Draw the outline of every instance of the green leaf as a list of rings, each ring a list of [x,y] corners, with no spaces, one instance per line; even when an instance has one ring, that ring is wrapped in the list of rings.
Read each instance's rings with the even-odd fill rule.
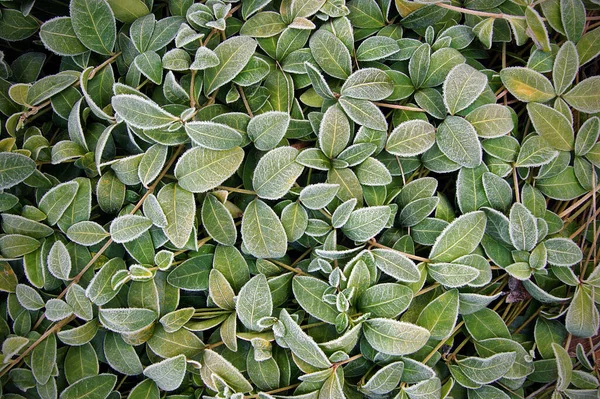
[[[570,357],[568,353],[561,345],[554,343],[551,344],[556,361],[558,372],[558,379],[556,384],[556,388],[558,391],[562,391],[570,385],[572,377],[573,367]]]
[[[333,77],[341,79],[345,79],[349,77],[352,69],[350,53],[339,38],[326,30],[320,29],[311,36],[309,43],[312,56],[322,70],[327,74]]]
[[[277,199],[283,197],[290,189],[305,168],[295,161],[298,154],[298,150],[292,147],[280,147],[270,151],[261,158],[255,168],[252,183],[257,195],[262,198],[269,199]]]
[[[170,391],[176,390],[181,384],[186,374],[186,358],[183,354],[175,357],[169,358],[153,364],[144,369],[143,374],[154,381],[161,390]]]
[[[379,233],[386,225],[391,213],[390,207],[386,206],[374,206],[359,209],[352,212],[347,221],[342,228],[342,231],[349,239],[360,242],[366,241]]]
[[[56,336],[52,334],[47,337],[37,346],[33,350],[31,354],[31,369],[34,377],[39,385],[45,385],[49,380],[56,364],[57,352]]]
[[[55,53],[62,56],[74,56],[86,52],[87,49],[76,36],[70,17],[57,17],[47,21],[41,26],[39,34],[43,44],[46,48]]]
[[[311,62],[305,61],[304,64],[304,68],[308,76],[315,91],[320,97],[328,99],[334,99],[335,97],[328,84],[325,79],[321,73]],[[285,59],[293,57],[291,55]]]
[[[68,72],[64,72],[58,74],[45,77],[39,80],[30,87],[27,93],[26,101],[30,106],[38,105],[54,95],[64,90],[78,80],[78,75]]]
[[[467,168],[473,168],[478,166],[482,161],[482,149],[475,130],[473,126],[466,120],[460,117],[454,116],[449,116],[438,126],[437,135],[437,143],[441,151],[451,160]]]
[[[72,0],[70,3],[70,15],[74,31],[81,43],[94,52],[105,55],[111,55],[116,41],[116,24],[114,15],[112,10],[105,0]]]
[[[542,74],[531,69],[523,67],[509,67],[501,70],[500,75],[502,82],[509,92],[520,101],[527,102],[533,101],[542,103],[550,100],[555,97],[554,89],[550,81]]]
[[[105,328],[118,333],[131,333],[143,329],[155,321],[157,315],[153,310],[141,308],[119,308],[113,309],[103,308],[99,310],[99,320]]]
[[[430,64],[431,58],[430,54],[431,50],[429,43],[423,43],[416,49],[410,58],[409,65],[409,74],[415,88],[416,89],[420,88],[423,84],[427,76]]]
[[[66,301],[71,307],[75,315],[85,320],[91,320],[93,317],[93,312],[92,305],[90,301],[86,296],[85,291],[81,286],[77,284],[72,284],[69,288],[66,295]]]
[[[235,147],[228,150],[221,151],[209,149],[201,147],[195,147],[186,152],[179,160],[175,168],[175,176],[178,178],[180,187],[192,192],[205,192],[214,188],[222,183],[228,178],[233,175],[241,164],[244,156],[244,151],[239,147]],[[166,213],[166,208],[162,208]]]
[[[252,386],[240,372],[236,367],[219,354],[207,348],[203,353],[201,361],[202,368],[200,370],[200,374],[204,383],[211,389],[216,391],[215,382],[217,379],[213,377],[218,377],[222,380],[236,392],[250,392],[253,388]]]
[[[473,126],[480,137],[489,138],[501,137],[511,132],[514,128],[514,124],[510,110],[508,107],[496,104],[486,104],[474,109],[474,110],[467,114],[465,118]]]
[[[287,237],[284,229],[280,221],[275,213],[269,206],[257,198],[247,206],[243,216],[241,232],[243,242],[249,252],[254,256],[258,258],[279,258],[285,255],[287,248]]]
[[[510,223],[509,228],[510,238],[513,245],[517,250],[530,251],[534,248],[537,241],[537,235],[538,233],[536,220],[532,213],[524,206],[520,203],[514,203],[510,211]]]
[[[64,359],[65,375],[67,382],[74,383],[84,378],[98,375],[99,369],[98,357],[94,348],[91,344],[87,343],[82,345],[69,348]]]
[[[516,356],[515,352],[506,352],[504,353],[498,353],[486,358],[470,357],[457,361],[457,363],[461,371],[471,380],[479,384],[488,384],[499,379],[507,373],[514,363]]]
[[[529,103],[527,107],[528,114],[535,129],[542,137],[546,139],[553,148],[563,151],[572,151],[574,144],[574,134],[572,125],[565,116],[555,109],[542,104],[534,103]]]
[[[82,398],[91,399],[105,399],[108,397],[115,386],[117,381],[116,375],[107,373],[83,378],[69,386],[61,392],[60,399],[78,399]]]
[[[303,188],[300,194],[299,199],[304,206],[309,209],[316,210],[324,208],[332,201],[339,189],[339,184],[317,183],[319,184],[312,184]]]
[[[66,246],[60,241],[56,241],[48,253],[47,263],[49,272],[55,277],[62,280],[68,280],[70,273],[72,265],[71,258]]]
[[[255,331],[262,331],[263,329],[259,324],[260,318],[271,316],[273,309],[273,305],[271,296],[265,275],[261,274],[255,276],[243,286],[238,295],[236,303],[236,312],[238,317],[244,326],[249,329]]]
[[[492,45],[494,29],[494,24],[495,18],[486,18],[473,27],[473,33],[476,34],[479,40],[485,48],[490,49]]]
[[[548,32],[542,18],[539,14],[535,9],[531,7],[527,7],[525,11],[525,17],[527,25],[526,33],[533,41],[538,49],[540,49],[545,52],[550,51],[550,44]]]
[[[581,37],[576,46],[579,57],[579,62],[582,67],[584,65],[595,58],[600,52],[600,43],[598,39],[600,39],[600,29],[596,28],[587,32],[586,34]]]
[[[224,309],[233,310],[235,307],[234,297],[235,293],[227,280],[217,269],[210,270],[209,279],[209,295],[212,300],[219,308]],[[192,315],[189,317],[193,316],[194,307],[192,309]]]
[[[382,162],[372,157],[368,157],[354,169],[356,175],[360,183],[364,186],[386,186],[392,182],[392,177],[389,171]]]
[[[435,130],[433,126],[427,122],[419,120],[404,121],[396,127],[391,133],[386,144],[386,150],[391,154],[404,157],[418,155],[426,151],[434,145],[435,141]]]
[[[376,1],[370,0],[352,0],[354,1],[349,1],[347,5],[350,12],[348,17],[352,23],[353,26],[360,28],[382,28],[385,24],[381,8]]]
[[[579,59],[576,48],[573,42],[567,41],[561,47],[556,56],[554,63],[552,75],[554,87],[557,95],[562,95],[574,80],[579,68]]]
[[[134,60],[134,64],[137,69],[147,78],[154,83],[158,85],[162,84],[163,74],[163,67],[162,63],[161,58],[156,52],[152,51],[147,51],[143,53],[138,55]]]
[[[139,237],[152,226],[152,221],[144,216],[134,215],[126,215],[115,218],[111,223],[110,230],[111,237],[115,243],[123,243],[132,241]]]
[[[479,277],[479,271],[475,268],[468,265],[457,263],[433,263],[428,265],[428,273],[432,278],[444,286],[450,288],[461,287],[471,282]]]
[[[583,156],[587,154],[591,150],[598,139],[598,137],[600,134],[600,120],[596,117],[592,117],[585,121],[581,126],[575,140],[574,151],[577,156]]]
[[[434,339],[441,340],[448,337],[452,332],[456,323],[459,307],[459,301],[458,290],[454,289],[446,292],[433,300],[422,310],[416,322],[416,324],[430,331],[430,337]]]
[[[327,292],[330,287],[328,284],[316,278],[308,276],[296,276],[292,281],[292,287],[295,298],[303,309],[307,311],[311,316],[330,324],[334,324],[339,313],[334,305],[328,303],[323,301],[323,295]]]
[[[308,225],[308,215],[306,209],[298,202],[289,203],[282,211],[281,216],[281,221],[287,236],[288,242],[294,242],[301,238],[305,232]]]
[[[143,367],[138,356],[133,347],[126,343],[120,335],[112,332],[109,332],[105,335],[103,344],[105,357],[110,366],[121,374],[130,375],[138,375],[142,373]]]
[[[442,48],[431,54],[430,65],[425,79],[423,83],[423,87],[436,87],[443,83],[451,69],[456,66],[465,62],[465,57],[460,52],[453,48]]]
[[[270,11],[264,11],[256,14],[246,21],[240,30],[240,34],[243,35],[254,37],[264,38],[274,36],[281,32],[286,28],[286,24],[278,13]]]
[[[127,23],[131,23],[135,21],[135,20],[148,14],[149,12],[148,6],[141,0],[107,0],[107,1],[114,13],[116,19],[122,22]]]
[[[281,323],[283,333],[281,337],[295,356],[307,363],[319,369],[324,369],[330,367],[331,364],[324,352],[315,342],[312,337],[306,334],[294,320],[290,316],[286,309],[282,309],[279,318],[279,323]]]
[[[493,208],[502,212],[506,212],[509,208],[513,199],[513,194],[511,186],[507,181],[496,175],[489,172],[485,172],[482,177],[482,181],[486,196],[488,201]]]
[[[0,38],[10,42],[23,40],[31,36],[37,32],[39,28],[38,20],[32,15],[27,15],[27,16],[15,9],[3,8],[0,17]]]
[[[407,309],[410,304],[413,297],[413,293],[411,289],[403,285],[391,283],[381,283],[366,289],[360,294],[357,306],[360,311],[364,313],[371,313],[374,317],[394,318]]]
[[[366,339],[373,348],[385,354],[394,355],[405,355],[415,352],[424,346],[429,338],[430,334],[428,330],[424,328],[410,323],[397,321],[392,319],[380,318],[374,318],[364,322],[364,334]]]
[[[599,324],[599,315],[593,299],[595,287],[583,285],[578,287],[567,311],[565,322],[567,331],[575,336],[583,338],[590,337],[596,334]]]
[[[14,293],[18,284],[17,277],[8,262],[0,261],[0,291],[10,293]]]
[[[170,312],[161,317],[159,321],[163,326],[165,332],[170,333],[177,331],[183,327],[192,317],[196,309],[192,307],[187,307]],[[211,272],[211,274],[216,273],[220,274],[217,270]],[[209,279],[210,282],[210,276]]]
[[[543,194],[550,198],[560,200],[568,200],[579,197],[587,192],[579,183],[575,175],[573,167],[568,166],[563,172],[551,177],[538,179],[536,186]]]
[[[239,154],[239,149],[238,145],[242,144],[243,139],[241,134],[236,130],[224,124],[211,122],[190,122],[185,125],[186,132],[193,142],[202,147],[211,150],[233,150],[228,152],[210,152],[210,154]]]
[[[237,238],[237,230],[232,216],[228,209],[214,196],[209,194],[205,198],[203,203],[201,212],[202,222],[209,235],[216,241],[223,245],[234,245]]]
[[[220,271],[229,282],[236,292],[250,279],[248,264],[237,248],[233,247],[217,246],[214,256],[213,264],[213,268]]]
[[[318,140],[319,146],[325,155],[331,158],[337,157],[346,147],[350,139],[351,130],[349,121],[342,110],[336,106],[331,106],[326,111],[321,122],[318,134]]]
[[[547,140],[541,136],[533,135],[524,142],[519,152],[516,164],[518,166],[526,167],[539,166],[549,163],[558,156],[559,152],[553,148]]]
[[[36,169],[36,163],[30,158],[21,154],[8,152],[0,152],[0,189],[7,189],[21,182],[31,175]]]
[[[420,281],[420,273],[415,264],[408,258],[400,252],[389,249],[373,249],[371,252],[375,260],[376,266],[382,271],[400,281],[410,283]]]
[[[184,328],[178,330],[174,332],[169,333],[161,326],[157,325],[154,329],[152,336],[148,341],[148,347],[155,353],[162,357],[166,358],[184,355],[189,358],[192,358],[199,354],[205,347],[202,341],[192,332]]]
[[[168,239],[178,248],[182,248],[188,240],[193,228],[195,213],[195,200],[193,194],[177,184],[172,183],[163,187],[160,191],[157,196],[158,201],[165,213],[167,221],[167,226],[163,230]]]
[[[197,49],[195,55],[193,63],[189,67],[189,69],[194,70],[203,70],[215,67],[219,65],[220,61],[218,57],[215,52],[203,46]]]
[[[510,333],[506,325],[500,316],[494,311],[487,308],[483,308],[478,311],[465,315],[463,313],[463,319],[468,332],[476,341],[479,341],[490,338],[505,338],[510,339],[511,337]]]
[[[375,36],[366,39],[361,43],[356,51],[356,59],[362,62],[379,60],[390,56],[400,51],[400,48],[395,40],[389,37],[381,36]]]
[[[130,392],[127,399],[160,399],[160,394],[159,389],[155,382],[150,379],[145,379],[134,387]]]
[[[254,53],[257,45],[256,41],[248,37],[232,37],[219,44],[214,50],[220,62],[217,66],[206,69],[204,73],[205,93],[208,95],[218,88],[233,80],[244,68]]]
[[[444,103],[449,113],[453,115],[471,105],[479,96],[487,86],[487,77],[482,73],[467,64],[460,64],[451,69],[444,81],[443,87]]]
[[[404,362],[399,361],[388,364],[380,369],[362,385],[361,389],[374,394],[385,394],[394,390],[399,383],[404,369]]]
[[[156,129],[166,127],[179,119],[161,108],[155,103],[147,99],[137,95],[129,94],[121,94],[112,97],[112,105],[115,111],[125,122],[134,127],[142,129]]]
[[[86,296],[96,305],[101,306],[107,303],[118,294],[118,290],[113,290],[111,283],[112,276],[119,271],[125,270],[126,266],[124,261],[119,258],[112,258],[102,266],[102,268],[95,275],[90,282],[86,289]]]
[[[109,233],[101,226],[95,222],[89,221],[82,221],[75,224],[68,228],[66,233],[68,238],[79,245],[90,246],[97,244],[109,236]]]
[[[555,266],[569,267],[579,263],[583,257],[583,253],[576,243],[569,239],[565,238],[552,238],[544,241],[544,245],[547,249],[548,263]]]
[[[347,97],[376,101],[384,99],[390,96],[394,90],[394,86],[391,79],[385,72],[375,68],[365,68],[357,71],[348,77],[341,89],[341,94]]]
[[[580,82],[568,92],[563,97],[571,106],[579,111],[587,113],[593,113],[600,112],[600,93],[597,91],[600,90],[600,77],[594,76],[586,79]]]
[[[578,42],[584,32],[586,11],[584,4],[581,0],[560,0],[560,11],[563,28],[567,39],[573,42]]]
[[[32,252],[39,248],[41,244],[38,240],[31,237],[19,234],[8,234],[0,237],[0,253],[7,258],[17,258]]]
[[[203,254],[191,258],[183,262],[170,272],[167,277],[167,282],[172,285],[179,288],[190,291],[203,291],[208,289],[208,278],[212,263],[212,254]]]
[[[72,181],[70,182],[62,183],[49,190],[40,200],[38,206],[40,210],[46,214],[48,223],[52,225],[57,223],[73,200],[78,189],[78,185],[77,182]]]
[[[248,135],[258,150],[267,151],[276,147],[279,142],[283,139],[289,125],[290,117],[288,113],[276,111],[270,111],[256,116],[249,121],[247,129]]]
[[[466,213],[456,219],[446,227],[438,237],[430,253],[429,258],[438,262],[450,262],[464,255],[470,254],[480,243],[484,233],[486,224],[486,218],[484,213],[480,211]]]
[[[275,359],[271,357],[269,359],[258,361],[255,358],[255,350],[248,351],[246,362],[247,362],[247,366],[248,374],[253,383],[260,389],[265,390],[272,390],[278,388],[281,375],[280,369]]]
[[[342,107],[350,119],[351,119],[358,124],[370,129],[385,131],[387,130],[387,122],[384,116],[377,106],[368,100],[355,99],[346,97],[340,97],[339,102]]]

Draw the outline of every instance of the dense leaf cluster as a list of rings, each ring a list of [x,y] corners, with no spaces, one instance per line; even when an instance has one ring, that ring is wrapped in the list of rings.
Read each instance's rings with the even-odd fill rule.
[[[0,2],[0,341],[0,395],[13,399],[267,398],[330,399],[378,398],[413,399],[597,398],[600,283],[597,169],[600,165],[600,78],[595,58],[600,53],[599,0],[467,0],[460,2],[389,0],[69,0],[6,0]]]

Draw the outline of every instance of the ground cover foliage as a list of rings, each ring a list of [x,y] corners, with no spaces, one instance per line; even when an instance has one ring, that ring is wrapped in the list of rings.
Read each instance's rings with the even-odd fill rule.
[[[176,0],[21,0],[0,2],[0,215],[0,379],[3,398],[258,398],[291,397],[310,399],[363,398],[596,398],[598,394],[598,352],[599,300],[597,170],[600,165],[600,82],[596,57],[600,52],[600,3],[596,0],[468,0],[463,3],[372,0],[244,0],[240,2]]]

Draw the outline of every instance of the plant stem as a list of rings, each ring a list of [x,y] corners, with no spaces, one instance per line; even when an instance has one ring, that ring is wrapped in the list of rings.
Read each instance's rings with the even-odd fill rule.
[[[18,357],[14,360],[9,363],[7,367],[0,371],[0,378],[4,375],[11,369],[19,363],[45,339],[52,334],[59,331],[63,327],[77,317],[75,315],[71,315],[71,316],[58,322],[46,331],[31,345]]]
[[[421,108],[408,106],[393,104],[384,103],[380,102],[374,102],[375,105],[382,107],[396,109],[408,111],[421,112],[425,112],[425,110]]]
[[[230,192],[234,192],[244,194],[252,195],[256,195],[256,193],[255,191],[237,188],[224,186],[217,186],[216,189],[229,191]]]
[[[525,19],[524,16],[513,15],[509,15],[501,13],[493,13],[474,10],[454,6],[450,4],[444,3],[436,3],[437,6],[461,13],[490,18],[513,19]]]
[[[415,255],[409,254],[386,246],[378,243],[373,239],[372,239],[370,240],[369,241],[369,245],[372,246],[380,248],[385,249],[391,250],[399,253],[410,259],[418,261],[427,263],[431,262],[431,260],[426,258]]]
[[[107,242],[103,246],[84,267],[69,283],[65,289],[56,298],[60,299],[65,296],[71,286],[78,283],[82,277],[96,262],[109,247],[113,243],[112,238],[108,238]],[[161,173],[134,207],[130,214],[133,214],[140,209],[143,203],[150,194],[154,191],[161,180],[177,158],[179,154],[183,149],[183,145],[180,145],[175,151]],[[25,353],[27,353],[41,342],[47,335],[45,333],[27,349]],[[38,319],[32,329],[33,330],[39,327],[42,322],[45,318],[45,312]],[[1,376],[8,370],[14,366],[21,359],[19,358],[9,364],[9,365],[0,375]],[[59,325],[63,326],[64,320],[51,327],[49,331],[54,331],[54,328]]]

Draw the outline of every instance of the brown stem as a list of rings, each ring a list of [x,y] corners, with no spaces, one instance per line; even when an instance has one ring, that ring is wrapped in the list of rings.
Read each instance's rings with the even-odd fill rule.
[[[405,256],[410,259],[416,260],[420,262],[424,262],[427,263],[431,262],[431,260],[426,258],[396,250],[396,249],[391,248],[376,242],[374,239],[370,239],[372,240],[369,240],[369,245],[372,246],[385,249],[391,250],[399,253]]]
[[[301,384],[300,383],[296,383],[296,384],[289,385],[285,387],[278,388],[274,390],[266,392],[265,393],[269,394],[273,394],[286,391],[297,387]],[[259,397],[259,394],[254,394],[252,395],[244,396],[244,399],[254,399]]]
[[[7,367],[0,371],[0,378],[4,375],[11,369],[16,365],[22,361],[27,355],[45,339],[52,334],[59,331],[63,327],[75,318],[75,314],[69,317],[58,322],[53,326],[46,331],[31,345],[18,357],[13,361],[9,363]]]
[[[246,98],[243,88],[239,86],[237,86],[238,91],[242,99],[244,105],[248,114],[251,118],[254,117],[253,113]]]
[[[444,3],[436,3],[437,6],[462,13],[467,14],[490,18],[513,19],[525,19],[525,17],[516,15],[509,15],[501,13],[493,13],[474,10],[459,7]]]
[[[281,267],[287,270],[295,273],[299,275],[306,275],[306,273],[299,269],[295,268],[292,267],[288,265],[273,259],[269,260],[276,265]]]
[[[426,112],[425,110],[421,108],[408,106],[378,102],[374,102],[375,105],[382,107],[396,109],[408,111],[419,112]]]

